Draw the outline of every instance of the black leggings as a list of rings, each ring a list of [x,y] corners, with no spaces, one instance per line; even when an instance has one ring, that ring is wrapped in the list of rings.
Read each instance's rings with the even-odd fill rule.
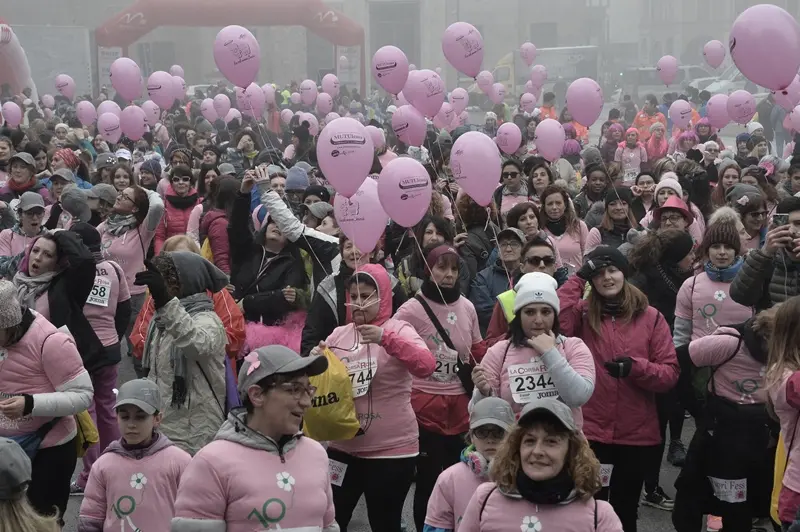
[[[465,446],[464,434],[447,436],[428,431],[419,425],[419,443],[420,453],[417,459],[416,486],[414,500],[414,519],[417,530],[422,531],[424,527],[424,521],[426,516],[428,501],[438,478],[442,471],[459,462],[461,452]]]
[[[328,458],[344,463],[347,467],[341,486],[332,485],[336,520],[342,532],[346,532],[354,510],[363,494],[366,500],[368,518],[371,530],[385,532],[400,532],[403,507],[413,479],[416,457],[402,458],[380,458],[370,459],[358,458],[342,452],[328,449]]]
[[[670,433],[670,440],[680,440],[685,419],[684,414],[684,409],[680,402],[676,388],[666,393],[656,395],[656,400],[659,424],[662,440],[659,446],[659,450],[657,456],[654,452],[652,463],[648,464],[645,476],[645,491],[650,494],[658,487],[659,481],[661,464],[667,439],[666,434],[667,425],[669,425]]]
[[[28,499],[36,511],[43,515],[50,516],[55,515],[57,509],[59,513],[59,519],[63,527],[63,517],[66,511],[70,495],[70,482],[76,466],[77,456],[76,445],[74,439],[64,444],[54,447],[39,449],[32,464],[32,480],[27,492]]]

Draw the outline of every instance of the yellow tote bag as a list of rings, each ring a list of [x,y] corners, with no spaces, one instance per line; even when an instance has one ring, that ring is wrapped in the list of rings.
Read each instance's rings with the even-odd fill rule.
[[[355,436],[360,427],[356,414],[352,393],[352,384],[346,368],[339,358],[329,349],[325,349],[321,354],[328,359],[328,368],[322,375],[310,377],[310,383],[317,388],[311,407],[305,414],[303,430],[306,436],[319,441],[348,440]]]
[[[779,498],[782,487],[782,481],[787,464],[787,457],[782,432],[778,439],[778,445],[776,450],[774,470],[773,488],[772,492],[770,510],[770,515],[773,521],[777,523],[781,522],[778,515],[778,506]]]
[[[99,443],[99,434],[97,428],[87,409],[74,416],[77,427],[77,433],[75,441],[79,458],[84,456],[89,447]]]
[[[201,248],[201,256],[213,264],[214,259],[213,257],[213,253],[211,250],[210,242],[210,238],[206,238]]]

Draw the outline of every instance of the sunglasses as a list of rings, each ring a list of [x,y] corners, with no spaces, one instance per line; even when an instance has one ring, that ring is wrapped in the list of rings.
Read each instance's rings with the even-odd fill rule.
[[[490,439],[497,440],[502,440],[505,436],[505,431],[500,427],[492,425],[484,425],[472,430],[472,435],[476,438],[482,440]]]
[[[541,264],[548,267],[554,265],[556,261],[555,257],[551,256],[540,257],[538,256],[531,256],[525,258],[526,264],[537,267]]]
[[[191,183],[192,179],[193,178],[187,177],[173,177],[171,181],[174,183]]]
[[[512,178],[516,178],[520,176],[520,172],[503,172],[501,175],[503,179]]]

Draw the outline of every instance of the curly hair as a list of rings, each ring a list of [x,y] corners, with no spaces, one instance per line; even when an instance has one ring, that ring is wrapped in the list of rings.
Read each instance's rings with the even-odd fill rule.
[[[653,176],[657,182],[664,173],[668,171],[675,171],[675,163],[671,158],[666,157],[656,161],[653,166]]]
[[[588,442],[580,431],[570,432],[564,427],[548,419],[539,417],[527,423],[517,424],[512,427],[498,451],[492,463],[490,475],[499,488],[505,492],[517,492],[516,481],[517,475],[521,466],[520,449],[523,438],[527,431],[538,426],[551,434],[559,434],[568,436],[569,445],[564,467],[568,468],[571,477],[574,482],[577,496],[585,500],[601,490],[600,471],[600,464],[590,447]]]
[[[485,226],[490,220],[489,216],[496,221],[497,218],[497,211],[493,202],[488,205],[489,212],[487,215],[487,208],[480,206],[470,197],[463,192],[456,200],[456,206],[460,219],[463,223],[465,230],[477,226]]]

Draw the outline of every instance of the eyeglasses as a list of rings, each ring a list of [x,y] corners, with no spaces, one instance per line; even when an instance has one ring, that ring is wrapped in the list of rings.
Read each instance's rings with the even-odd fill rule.
[[[758,211],[756,212],[752,212],[747,214],[753,218],[765,218],[769,215],[767,211]]]
[[[317,388],[311,385],[307,386],[297,382],[291,382],[279,385],[281,389],[289,393],[295,400],[299,400],[303,398],[304,394],[306,394],[313,399],[316,394]]]
[[[529,265],[536,267],[542,264],[545,266],[551,266],[555,264],[555,257],[551,256],[542,257],[536,256],[529,256],[531,257],[526,257],[525,261]]]
[[[522,243],[516,240],[505,240],[507,241],[499,242],[497,247],[502,248],[509,247],[513,249],[517,249],[522,247]]]
[[[477,428],[472,431],[472,435],[476,438],[482,440],[491,439],[495,440],[499,440],[503,439],[505,435],[505,431],[500,427],[492,425],[485,425]]]
[[[682,219],[683,221],[684,217],[678,214],[674,214],[670,215],[662,215],[660,219],[661,219],[661,223],[679,223]]]
[[[185,177],[174,177],[170,180],[174,183],[190,183],[192,179],[191,177],[187,177],[183,176]]]
[[[503,172],[501,175],[503,179],[512,178],[516,178],[520,176],[520,172]]]
[[[128,201],[132,203],[134,203],[134,200],[125,194],[124,193],[120,193],[118,196],[119,199],[124,201]]]
[[[713,148],[710,148],[706,149],[706,152],[711,153],[719,153],[720,150],[718,149]]]

